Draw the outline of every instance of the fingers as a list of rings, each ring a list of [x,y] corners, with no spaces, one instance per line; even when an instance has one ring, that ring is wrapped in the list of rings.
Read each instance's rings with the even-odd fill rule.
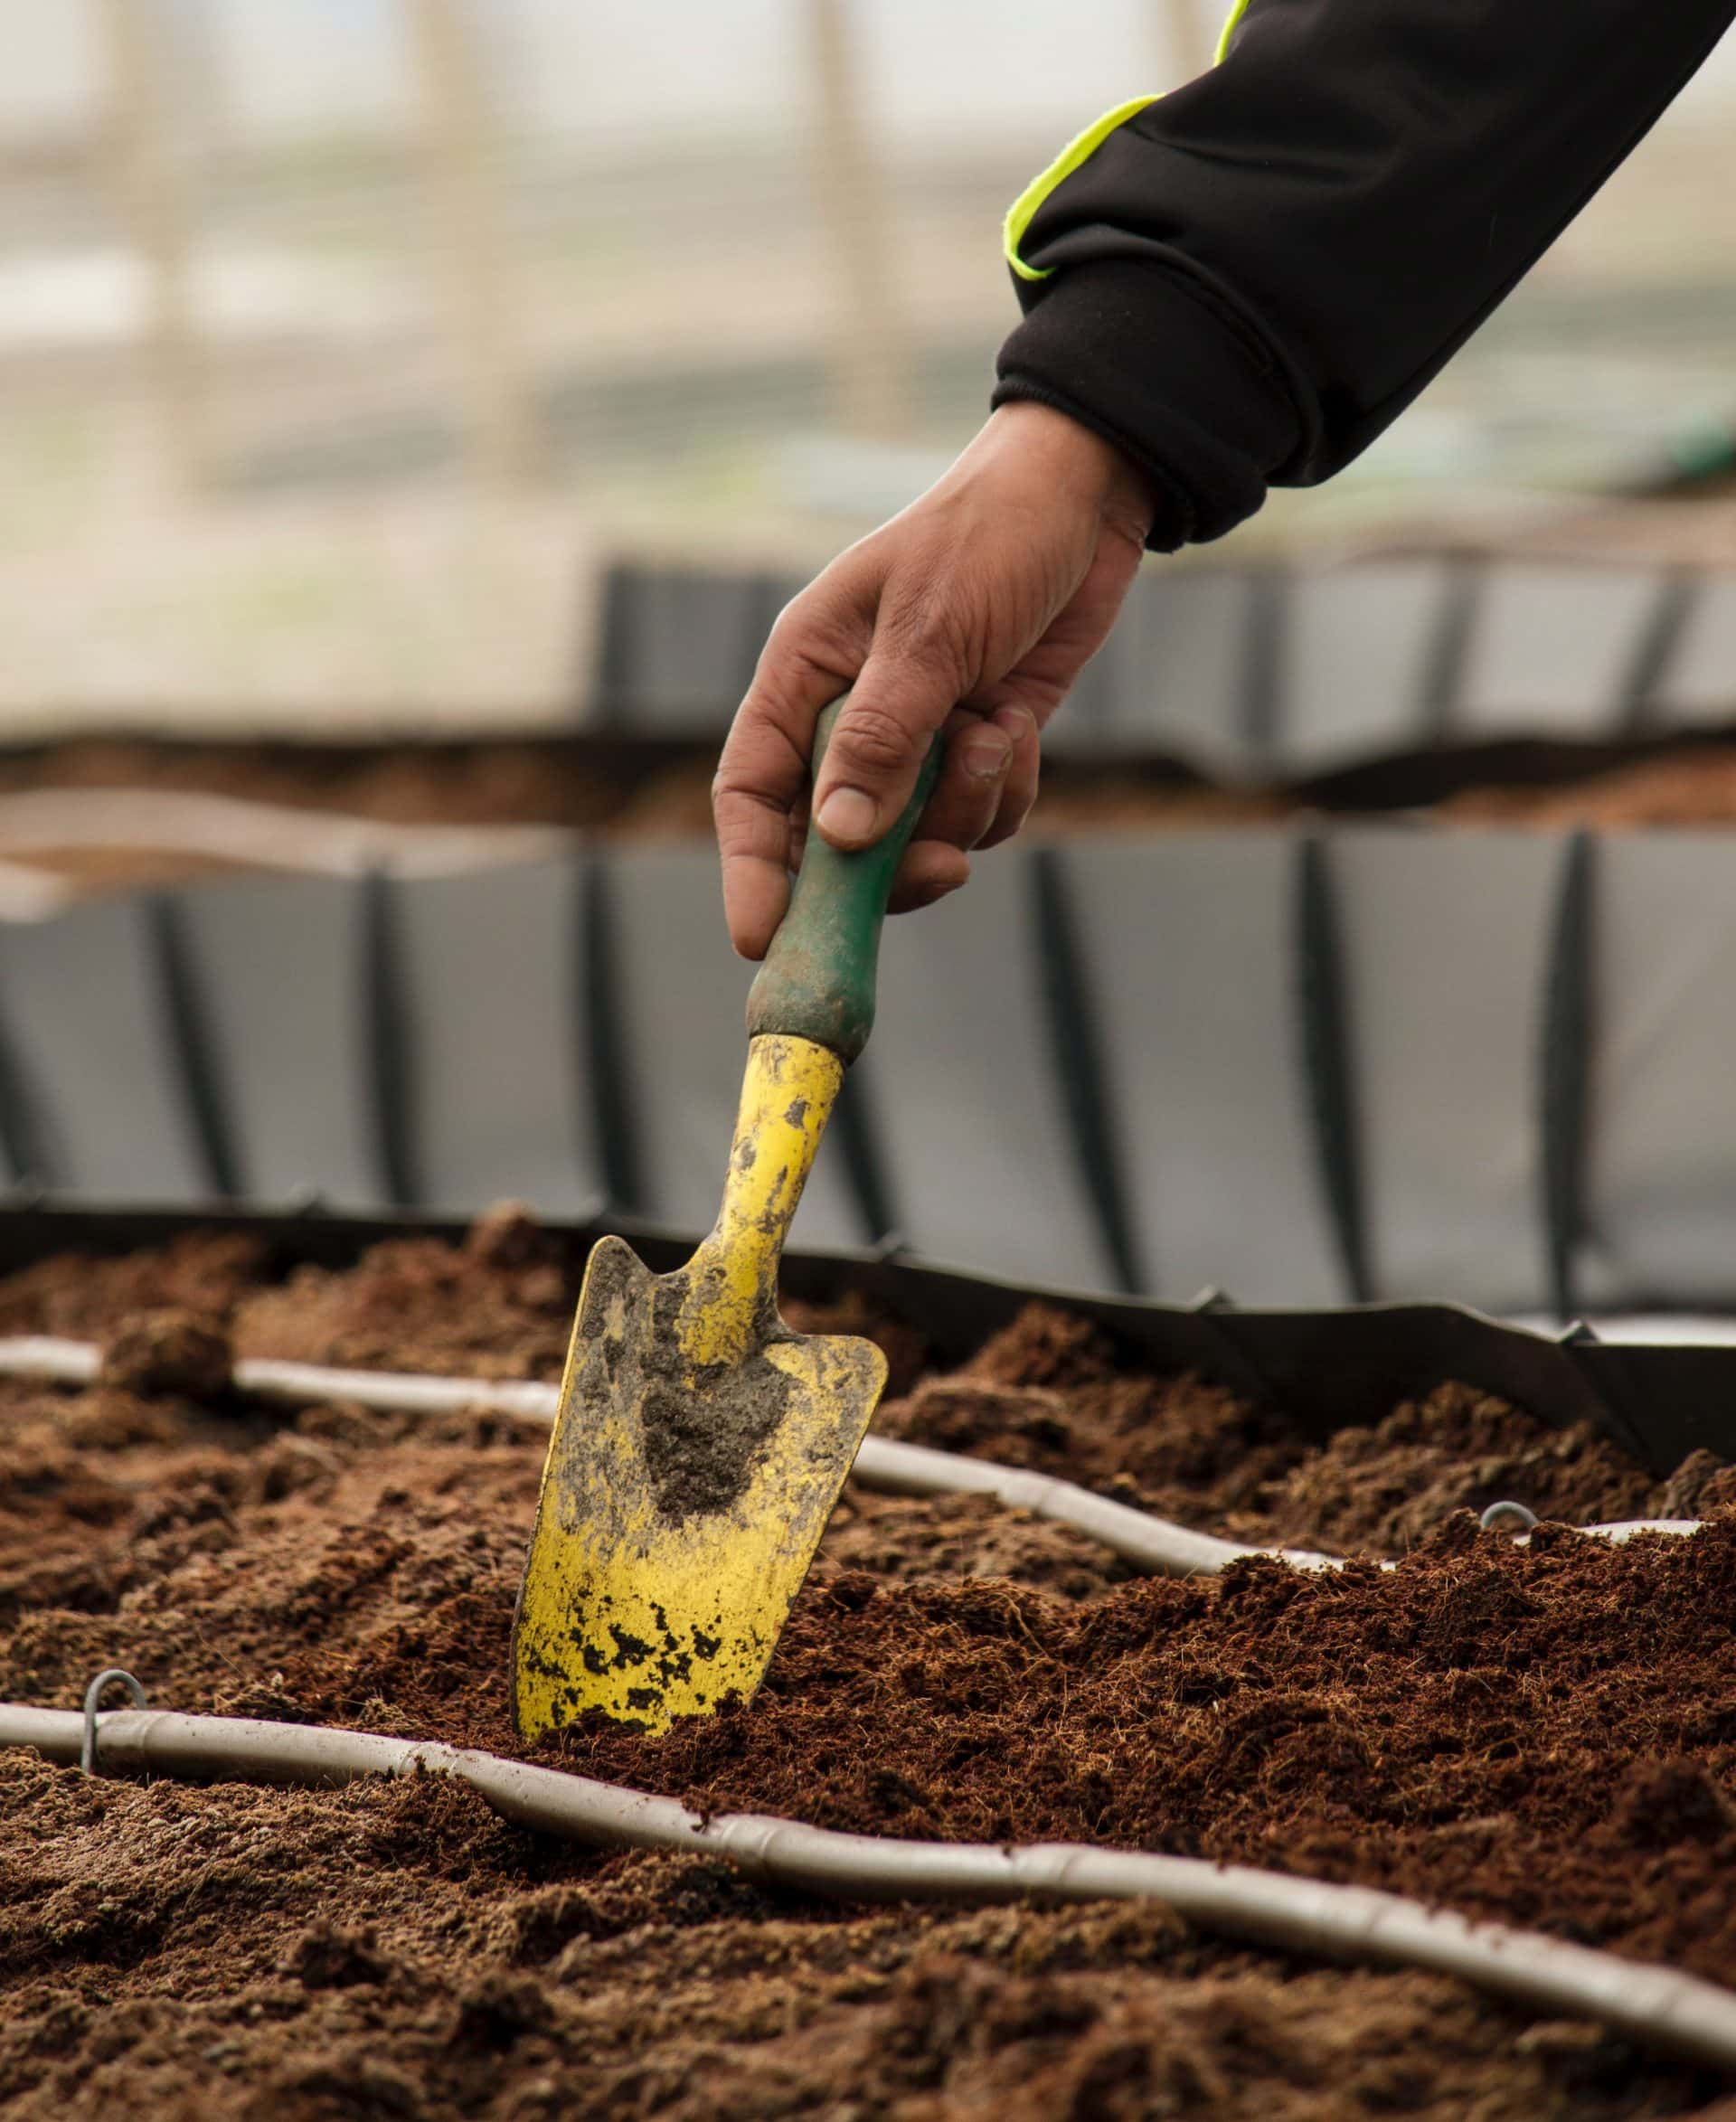
[[[741,957],[761,959],[788,906],[790,866],[797,858],[793,849],[789,815],[773,796],[745,786],[726,783],[721,771],[712,787],[712,804],[722,872],[725,918],[732,945]]]
[[[979,718],[960,711],[948,723],[948,754],[943,774],[895,881],[889,910],[896,914],[927,906],[963,885],[970,874],[968,849],[995,844],[1015,834],[1034,800],[1040,767],[1040,732],[1035,718],[1024,708],[1002,708],[991,718]]]
[[[1028,708],[1018,706],[998,708],[992,720],[1007,734],[1009,744],[1008,768],[1003,778],[997,812],[976,844],[985,849],[997,845],[1020,831],[1037,798],[1041,771],[1041,730],[1036,718]]]
[[[762,683],[766,658],[731,731],[712,791],[723,869],[725,909],[732,943],[743,957],[760,958],[788,909],[791,872],[798,866],[811,819],[804,749],[811,746],[813,724],[844,682],[836,669],[813,656],[801,673],[788,654],[774,684]],[[1041,730],[1036,713],[1023,704],[1003,704],[988,714],[955,707],[945,718],[946,755],[937,785],[895,881],[889,910],[901,912],[929,905],[968,881],[968,850],[999,844],[1018,832],[1036,798],[1041,768]],[[930,737],[916,726],[910,740],[910,780]],[[835,731],[826,763],[830,767],[854,698]],[[864,845],[890,827],[898,812],[888,811]],[[801,616],[799,600],[779,627]]]
[[[882,610],[871,650],[831,735],[814,793],[813,823],[830,844],[845,851],[871,845],[889,829],[910,797],[921,761],[935,733],[944,726],[966,685],[955,659],[939,638],[921,633]]]
[[[897,872],[888,910],[898,914],[928,906],[963,885],[971,874],[967,849],[1007,838],[1017,827],[1034,794],[1038,758],[1038,731],[1034,719],[1025,710],[1003,710],[992,720],[959,709],[949,718],[946,732],[948,752],[937,787]],[[792,817],[789,858],[792,868],[800,867],[809,825],[806,804],[798,802]]]
[[[795,857],[790,816],[807,785],[816,722],[821,711],[852,681],[868,648],[878,583],[854,553],[847,553],[787,608],[774,627],[724,746],[712,789],[712,805],[722,864],[725,915],[732,944],[743,957],[761,958],[788,904],[788,872]]]
[[[1115,456],[1076,423],[1040,407],[1001,408],[947,475],[899,517],[836,561],[780,618],[726,744],[713,793],[730,934],[743,956],[761,957],[785,910],[816,721],[822,708],[847,689],[849,695],[814,782],[811,827],[841,850],[865,848],[883,836],[908,802],[928,746],[963,703],[975,711],[975,727],[958,722],[939,787],[900,874],[898,904],[926,903],[965,881],[968,848],[1008,838],[1029,811],[1038,783],[1037,729],[1104,635],[1140,556],[1137,512],[1110,520]]]
[[[969,856],[951,843],[924,839],[911,843],[901,865],[889,902],[889,912],[902,913],[927,907],[967,882],[970,872]]]
[[[917,835],[901,861],[888,907],[895,914],[929,905],[967,882],[970,871],[967,851],[995,833],[1005,804],[1008,778],[1020,748],[1006,725],[959,710],[949,720],[945,736],[948,749],[936,788],[923,813]],[[798,869],[805,850],[809,825],[806,803],[797,803],[792,823],[789,863]]]
[[[948,843],[966,852],[976,845],[997,816],[1014,748],[1008,733],[990,719],[956,709],[948,720],[944,733],[945,753],[939,774],[920,821],[920,838]]]

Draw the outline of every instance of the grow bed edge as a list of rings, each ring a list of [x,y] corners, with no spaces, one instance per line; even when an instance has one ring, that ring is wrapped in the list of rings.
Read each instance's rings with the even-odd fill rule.
[[[1450,1379],[1500,1397],[1559,1427],[1589,1421],[1659,1476],[1700,1448],[1736,1459],[1736,1346],[1605,1343],[1582,1321],[1552,1336],[1448,1303],[1384,1302],[1321,1309],[1242,1308],[1215,1289],[1185,1305],[1060,1286],[1017,1284],[929,1260],[892,1243],[872,1250],[792,1251],[784,1259],[783,1287],[793,1297],[823,1304],[853,1290],[896,1313],[925,1335],[944,1362],[960,1363],[1033,1301],[1052,1303],[1091,1319],[1156,1370],[1195,1372],[1260,1404],[1280,1406],[1313,1437],[1382,1421],[1399,1400],[1421,1397]],[[196,1229],[255,1236],[280,1266],[347,1267],[377,1242],[421,1235],[458,1243],[469,1225],[462,1219],[329,1212],[305,1202],[288,1208],[66,1205],[47,1197],[0,1206],[0,1273],[14,1273],[61,1251],[105,1256],[165,1244]],[[600,1208],[580,1220],[546,1219],[541,1227],[580,1251],[611,1232],[627,1238],[658,1274],[684,1264],[697,1238]]]

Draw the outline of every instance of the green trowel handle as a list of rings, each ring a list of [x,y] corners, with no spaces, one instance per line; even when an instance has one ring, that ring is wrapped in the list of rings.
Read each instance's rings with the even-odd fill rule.
[[[810,827],[790,904],[750,992],[747,1024],[751,1036],[770,1033],[803,1037],[836,1052],[847,1064],[856,1059],[866,1044],[873,1023],[879,938],[895,873],[939,769],[944,742],[937,734],[920,769],[911,799],[892,829],[870,848],[847,853],[837,851]],[[844,700],[826,708],[816,727],[813,762],[815,781]]]

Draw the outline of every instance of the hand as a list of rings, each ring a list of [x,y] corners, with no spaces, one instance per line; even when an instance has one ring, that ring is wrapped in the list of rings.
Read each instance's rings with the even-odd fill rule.
[[[1018,832],[1038,792],[1041,730],[1108,633],[1138,565],[1153,505],[1142,476],[1109,445],[1067,416],[1033,402],[999,408],[945,476],[907,510],[839,557],[779,615],[726,742],[712,791],[730,936],[742,957],[760,958],[783,916],[806,826],[805,798],[816,718],[846,687],[854,689],[832,736],[811,809],[816,829],[844,851],[873,844],[901,815],[933,733],[948,732],[942,774],[898,872],[892,910],[925,906],[967,882],[971,848],[993,845]]]

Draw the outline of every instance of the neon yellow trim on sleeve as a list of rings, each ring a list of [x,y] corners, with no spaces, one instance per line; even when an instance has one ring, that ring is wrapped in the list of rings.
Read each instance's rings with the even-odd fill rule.
[[[1222,64],[1227,54],[1231,40],[1247,10],[1250,0],[1236,0],[1222,31],[1214,56],[1213,64]]]
[[[1004,250],[1006,261],[1017,277],[1032,282],[1050,276],[1050,271],[1025,264],[1020,254],[1020,246],[1033,219],[1052,193],[1091,156],[1109,135],[1134,116],[1160,99],[1155,95],[1131,99],[1109,111],[1066,146],[1058,156],[1031,182],[1008,210],[1004,221]],[[1246,13],[1250,0],[1235,0],[1218,41],[1212,64],[1222,64],[1233,33]]]
[[[1024,189],[1007,212],[1003,228],[1005,259],[1015,274],[1027,281],[1048,278],[1050,271],[1027,265],[1019,255],[1020,243],[1038,210],[1060,184],[1081,166],[1119,126],[1159,99],[1156,95],[1132,99],[1110,110],[1067,145],[1058,156]]]

